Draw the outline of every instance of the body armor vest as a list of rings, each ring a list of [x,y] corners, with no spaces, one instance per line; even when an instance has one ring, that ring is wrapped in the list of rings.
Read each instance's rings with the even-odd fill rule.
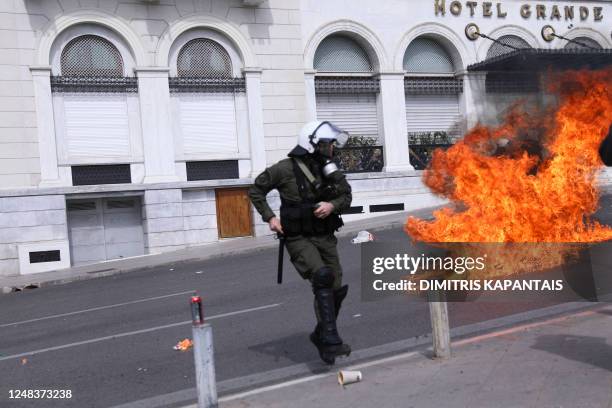
[[[343,224],[342,218],[337,213],[332,213],[327,217],[323,219],[317,218],[314,214],[317,202],[322,201],[327,201],[333,197],[323,197],[319,191],[314,190],[318,200],[309,199],[307,193],[307,181],[305,176],[296,163],[295,159],[292,159],[294,174],[298,185],[301,201],[292,201],[281,198],[280,218],[283,229],[286,236],[304,235],[322,235],[331,234],[339,229]],[[324,186],[320,189],[324,191],[329,190],[328,186]]]

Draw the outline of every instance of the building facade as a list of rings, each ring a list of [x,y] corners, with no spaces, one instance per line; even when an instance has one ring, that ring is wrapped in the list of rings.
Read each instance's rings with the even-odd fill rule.
[[[498,77],[492,72],[468,70],[469,66],[521,49],[612,49],[610,2],[504,0],[497,2],[432,0],[89,0],[9,0],[0,3],[0,276],[42,272],[82,264],[179,249],[235,237],[264,235],[270,232],[248,203],[245,190],[260,171],[282,158],[295,144],[299,129],[307,120],[332,120],[355,136],[358,146],[346,157],[356,171],[348,176],[354,190],[353,207],[346,220],[430,206],[440,202],[419,181],[424,158],[409,146],[430,143],[438,138],[450,144],[476,123],[495,124],[517,98],[541,103],[539,81],[520,73]],[[544,37],[542,29],[548,25],[559,37]],[[497,41],[473,35],[475,30]]]

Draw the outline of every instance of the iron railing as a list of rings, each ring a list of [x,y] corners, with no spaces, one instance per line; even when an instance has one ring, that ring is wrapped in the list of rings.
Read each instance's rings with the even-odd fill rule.
[[[416,170],[422,170],[426,169],[430,162],[433,156],[433,152],[437,149],[446,149],[452,146],[452,144],[424,144],[420,145],[409,145],[410,158],[410,162],[415,169]]]
[[[373,145],[369,146],[348,146],[338,150],[337,160],[340,168],[343,172],[348,173],[381,172],[384,167],[384,163],[383,146],[379,145]]]
[[[415,132],[409,133],[409,146],[410,162],[416,170],[422,170],[426,169],[432,159],[433,153],[437,148],[446,149],[453,145],[456,139],[457,138],[445,131],[433,131],[429,132],[426,131],[422,132]]]

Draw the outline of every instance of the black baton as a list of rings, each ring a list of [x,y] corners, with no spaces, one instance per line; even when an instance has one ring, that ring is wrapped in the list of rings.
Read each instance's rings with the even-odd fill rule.
[[[283,274],[283,262],[284,254],[285,238],[283,234],[277,233],[277,237],[279,241],[278,267],[277,272],[277,284],[282,284]]]

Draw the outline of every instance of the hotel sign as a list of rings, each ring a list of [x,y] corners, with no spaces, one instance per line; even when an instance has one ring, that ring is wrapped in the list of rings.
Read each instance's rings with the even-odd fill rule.
[[[571,21],[576,20],[585,21],[591,19],[596,22],[603,20],[603,7],[594,7],[567,5],[561,6],[553,4],[522,4],[519,10],[520,16],[525,19],[529,19],[534,18],[538,20],[555,21]],[[455,1],[439,0],[434,0],[434,8],[436,16],[445,16],[447,12],[454,16],[458,16],[468,12],[471,18],[477,15],[490,18],[494,17],[499,18],[505,18],[508,14],[504,4],[500,2]]]

